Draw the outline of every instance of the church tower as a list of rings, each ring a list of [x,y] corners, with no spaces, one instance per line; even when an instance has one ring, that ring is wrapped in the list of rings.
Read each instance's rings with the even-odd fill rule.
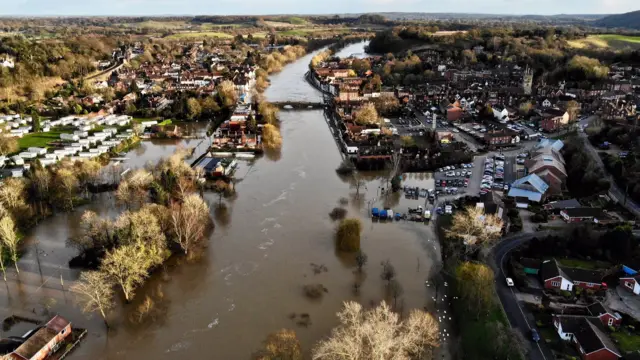
[[[524,94],[529,95],[533,94],[532,93],[533,74],[533,70],[528,67],[527,67],[524,72],[523,80],[522,85],[524,92]]]

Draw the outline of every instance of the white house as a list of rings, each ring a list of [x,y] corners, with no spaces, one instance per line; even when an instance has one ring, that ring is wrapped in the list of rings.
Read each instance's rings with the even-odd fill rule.
[[[15,165],[24,165],[24,159],[18,155],[15,155],[10,158]]]
[[[551,101],[550,100],[545,98],[546,99],[542,102],[542,106],[545,107],[551,107],[552,105]]]
[[[29,147],[27,150],[28,152],[37,154],[38,155],[42,155],[46,154],[47,150],[46,148],[34,147]]]
[[[636,295],[640,295],[640,275],[636,275],[632,277],[628,277],[620,278],[620,285],[628,291],[629,291]]]
[[[61,140],[71,141],[77,141],[80,139],[78,135],[65,133],[60,134],[60,136]]]
[[[508,111],[505,107],[497,105],[494,105],[492,108],[494,116],[498,121],[508,121],[509,119],[509,115]]]
[[[38,154],[31,152],[22,152],[17,155],[24,159],[33,159],[37,157],[38,155]]]

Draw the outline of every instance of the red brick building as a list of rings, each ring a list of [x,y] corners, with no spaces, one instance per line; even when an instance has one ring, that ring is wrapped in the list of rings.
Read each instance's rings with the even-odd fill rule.
[[[567,291],[572,291],[575,286],[581,287],[586,290],[598,291],[607,285],[602,284],[602,273],[595,271],[559,266],[555,259],[551,260],[545,260],[542,264],[540,275],[546,289],[553,289]]]

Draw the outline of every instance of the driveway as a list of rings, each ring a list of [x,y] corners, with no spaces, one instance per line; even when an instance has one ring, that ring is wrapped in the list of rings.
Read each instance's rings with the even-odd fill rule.
[[[550,232],[537,232],[539,233],[519,234],[514,236],[506,237],[492,249],[492,253],[494,261],[494,268],[497,293],[512,327],[518,329],[524,335],[526,339],[530,339],[530,333],[532,326],[535,326],[533,315],[521,307],[513,288],[506,285],[506,274],[504,268],[504,263],[508,255],[512,250],[529,241],[534,237],[543,237],[552,233]],[[553,354],[544,341],[538,342],[529,341],[530,349],[529,348],[528,358],[534,360],[550,360],[554,359]]]
[[[638,321],[640,321],[640,298],[637,296],[632,294],[620,286],[618,286],[614,289],[609,289],[606,294],[606,299],[605,304],[613,310],[629,315]]]

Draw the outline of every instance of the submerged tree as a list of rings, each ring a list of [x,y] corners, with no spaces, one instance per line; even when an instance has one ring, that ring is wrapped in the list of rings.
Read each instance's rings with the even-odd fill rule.
[[[337,229],[336,234],[336,243],[338,250],[348,252],[354,252],[360,250],[360,239],[362,228],[362,224],[360,220],[353,218],[342,220]]]
[[[190,248],[204,237],[206,228],[210,225],[210,215],[209,207],[199,195],[195,194],[190,194],[184,198],[183,203],[174,205],[171,211],[171,220],[176,241],[183,250],[186,255],[189,252]]]
[[[71,287],[72,291],[80,295],[80,300],[83,305],[83,312],[88,313],[99,312],[108,328],[109,326],[107,319],[108,314],[115,305],[114,298],[113,284],[109,278],[105,273],[98,271],[86,271],[81,274],[80,279],[76,284]]]
[[[17,272],[19,273],[18,262],[19,246],[19,237],[18,237],[13,219],[9,216],[4,216],[0,221],[0,241],[2,242],[3,248],[7,250],[13,262]],[[4,274],[4,265],[2,265],[3,271]]]
[[[253,360],[302,360],[302,353],[299,341],[296,336],[295,332],[293,330],[285,329],[281,329],[276,332],[269,334],[263,344],[263,348],[251,356]]]
[[[390,307],[383,301],[379,307],[368,310],[364,310],[361,305],[355,302],[346,302],[342,311],[337,314],[340,321],[339,325],[333,329],[330,337],[320,341],[312,351],[312,360],[367,360],[371,359],[386,360],[408,360],[417,358],[439,346],[439,328],[437,320],[431,315],[419,310],[413,310],[405,321],[400,321],[399,315],[391,311]]]
[[[271,124],[265,124],[262,129],[262,142],[263,146],[267,149],[280,149],[282,145],[282,138],[280,132],[277,127]]]
[[[390,286],[391,282],[395,277],[396,276],[396,272],[395,267],[391,264],[390,260],[386,260],[382,265],[381,278],[386,281],[387,281],[387,286]]]
[[[358,267],[358,271],[361,272],[362,272],[362,268],[365,266],[368,261],[368,256],[361,250],[359,250],[356,255],[355,259]]]
[[[118,247],[107,253],[102,263],[101,271],[108,275],[111,280],[120,287],[125,297],[126,302],[129,302],[135,294],[136,288],[142,284],[148,275],[148,270],[145,266],[144,258],[146,254],[140,244],[129,244]]]

